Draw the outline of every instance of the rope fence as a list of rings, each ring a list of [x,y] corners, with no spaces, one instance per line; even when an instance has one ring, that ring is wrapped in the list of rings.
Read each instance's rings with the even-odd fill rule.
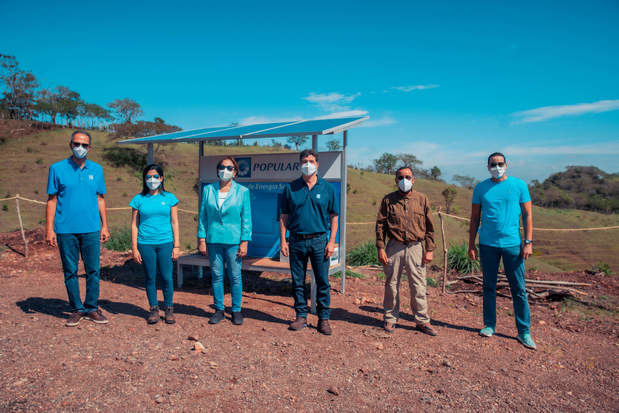
[[[25,247],[25,256],[28,256],[28,243],[25,235],[25,231],[21,214],[20,201],[24,201],[40,205],[46,205],[46,202],[31,199],[23,197],[19,194],[11,197],[1,198],[0,202],[15,200],[20,229]],[[583,228],[542,228],[534,227],[534,230],[539,231],[575,232],[578,231],[594,231],[619,229],[619,224],[618,226]],[[441,222],[441,231],[443,239],[445,239],[445,233],[443,222],[443,216],[462,221],[469,222],[469,218],[462,217],[446,213],[439,210],[437,213]],[[130,207],[114,207],[105,209],[108,211],[127,211],[133,209]],[[376,221],[370,221],[368,222],[348,222],[347,225],[374,225]],[[197,215],[198,212],[179,208],[178,211],[189,214]],[[445,288],[446,273],[445,275],[443,289]],[[444,244],[445,253],[446,255],[446,249]]]

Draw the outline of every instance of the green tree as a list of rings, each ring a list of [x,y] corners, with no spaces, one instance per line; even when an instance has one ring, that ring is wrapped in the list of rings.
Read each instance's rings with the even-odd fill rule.
[[[326,144],[328,150],[331,151],[339,151],[340,149],[340,143],[338,140],[334,139],[333,140],[329,140]]]
[[[308,136],[290,136],[292,137],[288,137],[287,142],[292,145],[296,145],[295,146],[296,151],[299,151],[299,147],[305,144],[308,140]]]
[[[412,168],[413,172],[418,171],[420,170],[419,165],[420,167],[423,163],[422,161],[418,159],[415,155],[411,154],[401,153],[403,154],[397,154],[397,160],[401,163],[397,166],[406,166]]]
[[[33,119],[36,102],[37,92],[39,85],[35,76],[30,72],[25,71],[19,68],[19,64],[17,60],[14,56],[0,54],[0,78],[4,84],[4,89],[2,101],[2,105],[8,113],[9,117],[15,119]]]
[[[431,179],[436,180],[440,180],[441,173],[442,173],[438,166],[434,166],[430,169],[430,173]]]
[[[374,165],[376,172],[387,174],[394,174],[398,160],[398,158],[396,155],[389,153],[383,153],[380,158],[374,160]]]
[[[39,114],[43,114],[49,116],[49,120],[52,124],[56,125],[56,117],[58,113],[58,107],[57,98],[56,94],[48,89],[44,89],[39,93],[39,97],[36,104],[35,109]]]
[[[441,193],[443,195],[445,202],[446,213],[451,213],[454,200],[455,200],[457,193],[458,192],[456,188],[452,186],[448,186],[448,187],[444,189]]]
[[[457,174],[453,176],[453,180],[455,181],[461,186],[468,189],[473,189],[478,181],[474,178],[469,176]]]
[[[68,127],[72,126],[73,122],[79,115],[78,107],[80,106],[81,102],[80,94],[64,86],[58,86],[56,89],[56,102],[59,115],[65,118],[66,124]]]
[[[133,100],[128,98],[122,99],[117,99],[110,103],[108,105],[116,119],[122,123],[130,123],[137,117],[143,114],[140,104]]]

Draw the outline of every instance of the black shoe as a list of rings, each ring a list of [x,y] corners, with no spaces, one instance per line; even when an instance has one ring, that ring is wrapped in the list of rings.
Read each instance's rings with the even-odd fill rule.
[[[306,327],[307,325],[307,321],[306,317],[301,317],[297,316],[295,320],[289,324],[289,330],[297,331],[302,329]]]
[[[164,320],[165,318],[165,323],[169,324],[173,324],[175,323],[175,319],[173,313],[173,307],[170,306],[165,309]]]
[[[220,322],[225,318],[224,311],[222,310],[216,310],[216,312],[211,317],[209,321],[209,324],[216,324]]]
[[[160,318],[159,313],[159,308],[160,307],[156,306],[155,307],[151,307],[149,313],[147,317],[147,323],[150,324],[157,324]]]
[[[232,312],[232,323],[236,325],[242,325],[243,323],[243,316],[241,312],[240,311],[238,312]]]

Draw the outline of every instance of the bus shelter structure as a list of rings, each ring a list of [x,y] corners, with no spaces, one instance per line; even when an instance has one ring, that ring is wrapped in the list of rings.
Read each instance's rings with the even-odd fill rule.
[[[147,159],[148,163],[154,163],[154,154],[153,145],[159,143],[167,144],[174,143],[199,143],[199,156],[198,161],[201,184],[207,183],[202,178],[204,174],[202,162],[205,157],[205,143],[209,141],[226,140],[259,139],[277,138],[299,136],[312,136],[312,149],[318,153],[318,135],[341,135],[341,150],[336,152],[339,165],[332,165],[331,169],[339,166],[340,209],[339,224],[339,260],[330,267],[329,274],[340,272],[341,276],[340,290],[344,293],[346,284],[346,196],[347,180],[346,155],[348,140],[348,131],[369,118],[368,116],[324,119],[302,120],[222,127],[214,127],[176,132],[147,137],[122,140],[117,144],[139,144],[147,146],[148,155]],[[253,271],[264,271],[290,273],[288,264],[272,257],[258,256],[247,256],[243,263],[243,269]],[[182,265],[209,266],[208,258],[193,254],[180,257],[178,261],[178,286],[182,286],[183,279]],[[308,269],[312,276],[312,308],[315,304],[315,286],[313,272]],[[201,185],[199,199],[201,203]],[[237,180],[242,184],[242,180]]]

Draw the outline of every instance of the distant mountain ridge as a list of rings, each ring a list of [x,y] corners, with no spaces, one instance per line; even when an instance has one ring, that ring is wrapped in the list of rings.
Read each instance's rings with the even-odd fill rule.
[[[568,166],[566,170],[552,175],[542,182],[534,180],[530,187],[531,194],[534,204],[539,206],[559,208],[568,208],[588,210],[610,213],[619,213],[619,173],[607,173],[594,166]]]

